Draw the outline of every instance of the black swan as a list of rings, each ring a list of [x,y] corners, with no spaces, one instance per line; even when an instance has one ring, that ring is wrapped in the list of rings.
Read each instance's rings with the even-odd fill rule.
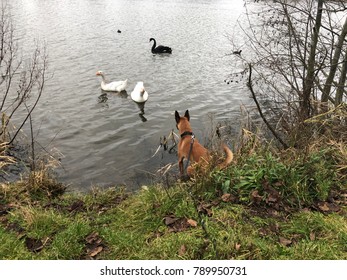
[[[151,51],[153,54],[160,53],[170,53],[170,54],[172,53],[172,49],[169,47],[160,45],[156,47],[156,40],[154,38],[150,38],[149,41],[154,41]]]
[[[233,54],[237,55],[241,55],[242,50],[237,50],[239,51],[233,51]]]

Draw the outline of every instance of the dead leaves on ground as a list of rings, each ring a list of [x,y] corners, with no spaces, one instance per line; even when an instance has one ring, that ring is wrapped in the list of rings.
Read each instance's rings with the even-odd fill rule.
[[[281,187],[282,183],[280,182],[274,183],[274,186],[270,185],[270,183],[269,182],[265,180],[262,185],[263,185],[263,192],[264,193],[260,194],[259,190],[253,190],[250,195],[251,200],[254,204],[258,205],[262,203],[264,201],[266,205],[278,210],[280,208],[281,198],[281,193],[274,187]]]
[[[290,240],[280,236],[279,239],[279,243],[283,245],[284,246],[288,246],[292,244],[292,240]]]
[[[194,220],[192,219],[188,219],[184,217],[179,218],[172,214],[165,216],[163,220],[164,220],[164,224],[169,228],[169,232],[180,232],[190,229],[188,228],[193,228],[197,227],[198,223]]]
[[[86,251],[84,257],[86,259],[97,259],[99,253],[100,254],[106,247],[103,241],[98,232],[93,232],[86,236],[85,241]]]
[[[181,246],[179,250],[178,253],[179,256],[184,256],[186,253],[187,249],[185,245],[184,244],[182,245]]]
[[[337,204],[324,201],[319,201],[321,202],[317,202],[313,207],[315,209],[321,212],[326,214],[335,212],[339,212],[341,209],[342,208],[338,205]]]

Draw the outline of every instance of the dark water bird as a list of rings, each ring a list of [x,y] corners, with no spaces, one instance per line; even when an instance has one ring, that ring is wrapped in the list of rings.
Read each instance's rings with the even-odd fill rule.
[[[154,38],[150,38],[149,41],[154,41],[153,44],[151,51],[153,54],[164,53],[170,53],[170,54],[172,53],[172,49],[170,47],[159,45],[160,46],[156,46],[156,40]]]
[[[121,29],[120,31],[118,28],[117,33],[121,33]]]
[[[237,50],[239,51],[233,51],[233,54],[237,55],[241,55],[242,50]]]

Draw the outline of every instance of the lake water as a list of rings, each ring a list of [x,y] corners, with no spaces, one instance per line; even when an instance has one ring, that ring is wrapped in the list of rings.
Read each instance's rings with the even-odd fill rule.
[[[26,51],[30,51],[36,39],[46,42],[48,53],[49,71],[52,76],[46,83],[44,94],[34,115],[35,121],[40,129],[37,138],[41,145],[57,148],[63,155],[61,160],[62,168],[57,170],[59,179],[77,189],[89,189],[92,185],[107,186],[117,184],[125,184],[134,189],[148,182],[148,174],[153,173],[164,164],[177,161],[176,155],[162,152],[152,157],[158,146],[160,137],[175,129],[174,110],[184,113],[186,109],[190,110],[192,126],[197,137],[203,142],[210,128],[210,113],[216,121],[227,121],[239,125],[240,105],[251,103],[246,87],[242,84],[231,86],[223,81],[237,64],[232,56],[225,55],[233,51],[228,36],[238,36],[232,33],[237,20],[243,10],[243,0],[197,0],[193,1],[171,0],[64,0],[58,1],[36,0],[10,0],[20,46]],[[140,118],[140,108],[128,97],[113,93],[105,95],[101,92],[99,79],[94,74],[99,70],[105,71],[108,80],[128,80],[127,94],[131,93],[137,81],[143,81],[150,96],[144,107],[144,116]],[[158,44],[170,46],[173,50],[171,55],[152,55],[150,37],[156,38]]]

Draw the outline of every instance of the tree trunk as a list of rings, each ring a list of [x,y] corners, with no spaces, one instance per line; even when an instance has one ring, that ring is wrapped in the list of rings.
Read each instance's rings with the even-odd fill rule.
[[[330,71],[328,76],[323,90],[321,102],[327,102],[329,98],[332,85],[336,72],[338,68],[339,60],[341,55],[342,49],[346,35],[347,35],[347,19],[346,17],[345,22],[342,31],[339,37],[338,36],[338,41],[336,45],[334,54],[331,67],[330,66]],[[327,106],[324,107],[327,108]]]
[[[344,57],[344,61],[342,66],[341,75],[339,81],[335,98],[335,106],[337,106],[341,104],[343,99],[343,93],[346,92],[345,89],[347,74],[347,48],[345,51]]]
[[[318,40],[320,27],[321,27],[322,12],[322,8],[324,0],[318,0],[317,13],[315,21],[315,25],[313,28],[309,53],[309,57],[307,65],[307,74],[304,81],[303,94],[302,99],[300,103],[300,117],[302,121],[310,117],[311,112],[311,108],[310,99],[314,84],[315,72],[315,59]]]

